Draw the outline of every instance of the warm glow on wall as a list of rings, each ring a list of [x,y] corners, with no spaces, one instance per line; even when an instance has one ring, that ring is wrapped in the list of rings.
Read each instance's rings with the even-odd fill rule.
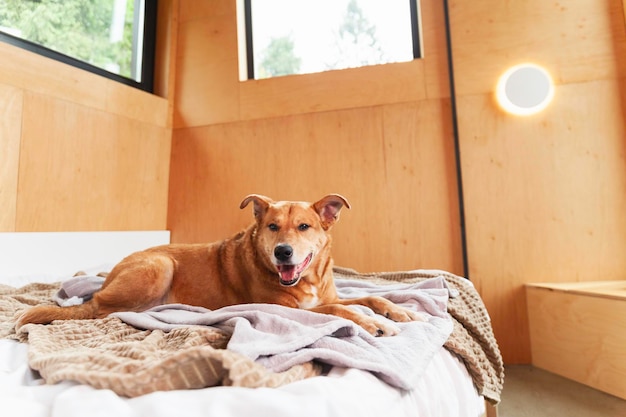
[[[554,94],[554,86],[550,74],[543,68],[535,64],[529,63],[524,63],[510,68],[500,77],[496,89],[496,97],[498,102],[505,111],[512,114],[524,116],[534,114],[539,112],[546,108],[553,98]]]

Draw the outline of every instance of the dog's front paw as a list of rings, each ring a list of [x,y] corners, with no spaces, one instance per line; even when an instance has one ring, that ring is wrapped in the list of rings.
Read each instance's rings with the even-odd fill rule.
[[[426,321],[428,321],[424,314],[420,313],[401,307],[393,305],[393,308],[386,310],[383,315],[387,318],[396,322]]]
[[[371,317],[366,317],[359,322],[360,326],[364,328],[367,332],[376,337],[387,336],[394,336],[400,333],[401,329],[391,323],[375,319]]]
[[[369,297],[364,300],[363,304],[368,306],[376,313],[396,322],[427,321],[425,315],[400,306],[387,299],[380,297]]]

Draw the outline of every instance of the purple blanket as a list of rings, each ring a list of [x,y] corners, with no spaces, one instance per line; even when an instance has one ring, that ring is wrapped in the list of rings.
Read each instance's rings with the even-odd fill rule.
[[[422,375],[434,355],[443,345],[452,332],[453,324],[447,312],[447,300],[451,293],[443,277],[437,277],[413,284],[378,285],[360,281],[335,279],[339,297],[350,298],[371,295],[379,295],[413,310],[423,312],[426,322],[395,323],[402,331],[394,337],[373,337],[353,322],[342,318],[270,304],[252,304],[231,306],[213,311],[198,307],[176,304],[162,305],[141,313],[121,312],[112,315],[133,326],[144,329],[168,331],[182,326],[213,326],[232,335],[227,348],[251,358],[274,372],[282,372],[295,365],[314,360],[331,365],[356,368],[370,371],[391,385],[404,389],[410,389]],[[374,315],[370,309],[360,306],[351,306],[364,314]],[[379,315],[379,320],[388,320]]]

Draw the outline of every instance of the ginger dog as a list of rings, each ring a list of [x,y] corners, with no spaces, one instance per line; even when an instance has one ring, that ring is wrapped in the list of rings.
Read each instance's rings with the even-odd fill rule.
[[[253,202],[255,222],[243,231],[225,240],[209,244],[173,244],[155,247],[131,254],[113,268],[99,291],[86,303],[70,307],[36,306],[26,311],[18,321],[18,328],[27,323],[47,324],[55,320],[102,318],[113,312],[126,311],[143,311],[160,304],[177,303],[204,307],[212,310],[231,305],[249,303],[271,303],[339,316],[354,321],[374,336],[389,336],[399,333],[397,326],[357,312],[346,306],[353,304],[363,305],[396,322],[420,320],[419,314],[398,306],[384,298],[373,296],[355,299],[338,299],[332,274],[331,239],[329,231],[338,219],[341,208],[350,206],[346,199],[336,194],[331,194],[314,203],[281,201],[276,202],[262,195],[248,195],[240,205],[241,210]]]

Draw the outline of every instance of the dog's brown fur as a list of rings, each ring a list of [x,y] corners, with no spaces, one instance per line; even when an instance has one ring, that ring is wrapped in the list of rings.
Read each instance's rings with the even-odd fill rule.
[[[102,318],[113,312],[126,311],[143,311],[155,306],[168,303],[180,303],[215,309],[230,305],[248,303],[270,303],[335,315],[352,320],[374,335],[395,335],[399,328],[383,321],[356,312],[345,306],[352,304],[364,305],[397,322],[419,320],[419,315],[396,305],[381,297],[368,297],[340,301],[337,295],[332,274],[333,262],[330,253],[331,244],[330,229],[338,219],[343,206],[350,207],[346,199],[336,194],[331,194],[314,203],[294,202],[275,202],[261,195],[249,195],[240,203],[242,209],[252,202],[256,221],[243,231],[228,239],[210,244],[174,244],[155,247],[130,255],[113,268],[99,291],[85,304],[70,307],[36,306],[26,311],[18,321],[18,328],[27,323],[47,324],[55,320]]]

